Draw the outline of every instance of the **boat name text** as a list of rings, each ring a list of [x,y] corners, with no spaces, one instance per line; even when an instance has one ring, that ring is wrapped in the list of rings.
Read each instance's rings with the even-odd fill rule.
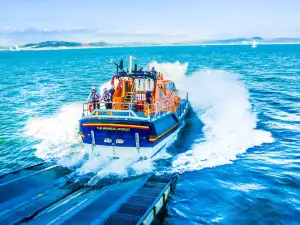
[[[130,131],[130,128],[122,128],[108,127],[97,127],[98,130],[102,130],[115,131]]]

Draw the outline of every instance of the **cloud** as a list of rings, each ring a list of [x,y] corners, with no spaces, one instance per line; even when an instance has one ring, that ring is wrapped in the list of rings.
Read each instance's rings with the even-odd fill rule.
[[[186,35],[185,34],[177,33],[164,33],[150,32],[141,30],[125,31],[103,32],[105,31],[98,30],[97,33],[101,35],[108,36],[124,36],[141,37],[168,37],[172,36],[181,37],[186,37]]]
[[[60,29],[56,29],[38,28],[31,27],[25,28],[15,28],[8,26],[0,28],[0,35],[26,35],[31,34],[29,35],[40,34],[61,34],[68,33],[87,32],[89,31],[82,28],[76,28]]]

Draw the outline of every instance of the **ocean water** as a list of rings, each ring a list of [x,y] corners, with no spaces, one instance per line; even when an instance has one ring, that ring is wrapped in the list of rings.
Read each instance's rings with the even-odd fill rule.
[[[92,181],[109,176],[120,178],[151,172],[158,174],[180,174],[175,192],[168,206],[167,224],[300,224],[300,56],[300,45],[261,45],[254,49],[249,46],[212,46],[119,48],[74,50],[38,51],[0,52],[0,175],[44,160],[70,167],[78,177],[89,175]],[[115,70],[109,62],[112,57],[116,60],[128,58],[130,54],[137,56],[137,63],[145,68],[153,65],[167,77],[174,80],[181,91],[188,91],[192,107],[184,127],[172,143],[153,159],[133,164],[122,162],[110,164],[100,157],[93,154],[91,150],[82,145],[78,132],[78,121],[81,116],[82,102],[86,100],[91,87],[95,85],[102,88],[107,85]]]

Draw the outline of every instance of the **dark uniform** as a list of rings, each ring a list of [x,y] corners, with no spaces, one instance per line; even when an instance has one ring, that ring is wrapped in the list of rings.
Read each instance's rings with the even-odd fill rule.
[[[146,91],[146,102],[147,104],[151,104],[152,96],[150,91]]]
[[[106,109],[112,109],[112,103],[111,102],[112,100],[110,92],[106,91],[105,91],[103,95],[103,98],[106,103],[105,102]]]

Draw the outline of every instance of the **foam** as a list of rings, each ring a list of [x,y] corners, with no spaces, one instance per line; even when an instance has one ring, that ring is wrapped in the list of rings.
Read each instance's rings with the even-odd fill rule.
[[[82,104],[78,103],[70,103],[65,105],[55,114],[50,116],[38,118],[33,118],[27,121],[26,125],[25,130],[26,135],[33,137],[41,142],[35,146],[37,150],[35,154],[38,157],[46,160],[51,159],[57,158],[59,159],[69,155],[71,150],[76,152],[80,146],[83,147],[81,144],[81,140],[78,134],[78,121],[81,116],[82,110]],[[74,159],[72,160],[78,161]]]
[[[240,75],[220,70],[203,70],[194,73],[188,77],[181,83],[182,89],[189,90],[189,94],[192,105],[199,117],[205,125],[203,129],[204,139],[196,140],[194,146],[185,153],[178,155],[173,162],[173,168],[172,172],[182,172],[201,169],[207,167],[213,167],[230,163],[237,158],[239,154],[244,153],[248,149],[255,146],[259,146],[264,143],[272,143],[273,139],[270,133],[265,131],[256,129],[257,119],[256,114],[251,111],[251,105],[249,99],[249,93],[242,81],[238,80]]]

